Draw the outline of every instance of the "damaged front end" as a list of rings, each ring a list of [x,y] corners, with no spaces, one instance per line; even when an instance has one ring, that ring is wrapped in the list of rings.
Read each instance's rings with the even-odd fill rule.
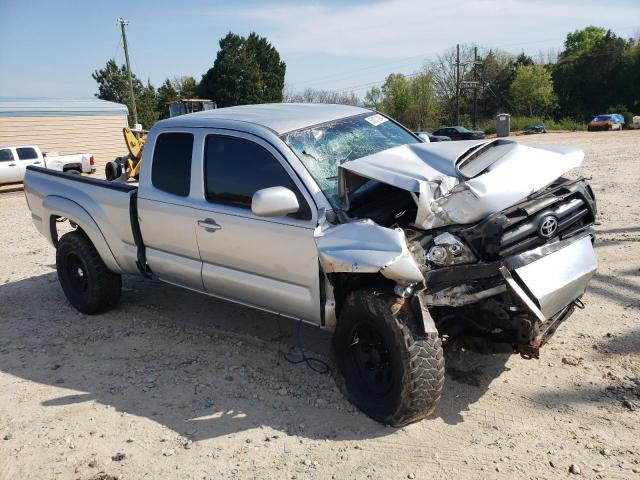
[[[330,291],[326,298],[335,308],[332,273],[379,274],[392,283],[400,302],[418,303],[425,331],[437,331],[451,343],[481,352],[517,352],[526,357],[537,357],[540,348],[581,302],[580,298],[597,267],[591,226],[596,214],[593,192],[585,180],[571,181],[560,177],[567,171],[579,165],[583,155],[579,150],[552,147],[532,148],[508,141],[454,143],[462,145],[442,147],[406,145],[342,164],[339,174],[339,191],[347,222],[321,222],[315,234],[321,263]]]

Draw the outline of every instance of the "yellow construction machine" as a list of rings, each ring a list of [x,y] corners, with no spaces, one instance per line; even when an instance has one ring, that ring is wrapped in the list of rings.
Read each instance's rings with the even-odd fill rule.
[[[137,130],[133,131],[127,127],[123,127],[123,134],[129,154],[125,157],[119,157],[114,160],[107,163],[105,167],[105,178],[110,181],[118,180],[126,182],[130,179],[138,180],[141,164],[143,149],[145,143],[147,139],[147,131],[141,130]],[[199,99],[181,99],[167,104],[170,118],[181,115],[200,111],[213,109],[217,106],[211,100]]]
[[[147,132],[141,131],[135,133],[127,127],[123,127],[123,134],[129,154],[125,157],[119,157],[114,160],[107,163],[105,167],[105,178],[110,181],[117,180],[126,181],[129,179],[138,179],[141,163],[143,148],[147,138]]]

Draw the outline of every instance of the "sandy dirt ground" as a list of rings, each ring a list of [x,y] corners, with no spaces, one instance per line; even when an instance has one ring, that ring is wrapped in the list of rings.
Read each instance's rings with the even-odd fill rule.
[[[484,356],[462,351],[446,352],[447,378],[441,402],[433,417],[401,429],[383,427],[353,408],[339,393],[331,374],[318,374],[303,365],[293,365],[281,359],[294,343],[294,322],[156,282],[126,277],[121,306],[106,314],[89,318],[77,312],[66,302],[56,277],[54,249],[35,231],[22,193],[0,193],[0,479],[180,479],[255,478],[259,479],[552,478],[640,478],[640,131],[552,134],[516,138],[526,143],[552,143],[582,147],[587,155],[579,174],[591,177],[599,204],[597,252],[601,266],[585,297],[586,307],[564,323],[536,361],[513,356]],[[307,326],[302,331],[307,353],[329,359],[329,335]]]

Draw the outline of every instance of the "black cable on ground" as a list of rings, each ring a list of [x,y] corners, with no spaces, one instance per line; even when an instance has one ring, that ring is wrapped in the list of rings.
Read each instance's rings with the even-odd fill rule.
[[[328,373],[330,370],[330,366],[324,361],[318,358],[307,356],[305,352],[302,334],[302,320],[299,319],[295,335],[296,339],[296,343],[293,349],[298,351],[299,355],[299,359],[293,359],[283,352],[283,356],[286,361],[292,364],[306,363],[309,368],[317,373],[322,374]]]

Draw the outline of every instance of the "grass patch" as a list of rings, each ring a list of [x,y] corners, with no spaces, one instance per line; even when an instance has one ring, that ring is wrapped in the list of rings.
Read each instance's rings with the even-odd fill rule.
[[[550,118],[519,116],[511,116],[510,121],[510,127],[512,132],[525,130],[529,126],[540,124],[544,124],[547,131],[558,130],[564,130],[575,131],[586,130],[586,124],[569,118],[564,118],[559,120],[555,120]],[[489,134],[496,134],[496,125],[494,119],[487,119],[479,122],[479,128]]]

